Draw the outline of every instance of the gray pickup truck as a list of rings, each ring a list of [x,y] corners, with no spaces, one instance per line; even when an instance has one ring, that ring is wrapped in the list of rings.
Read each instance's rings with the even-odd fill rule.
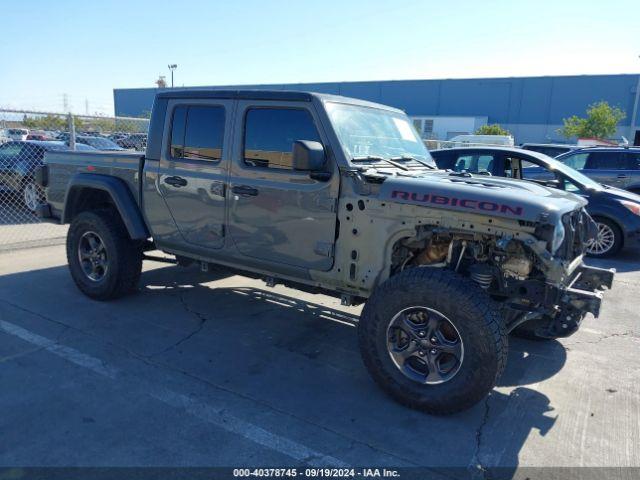
[[[79,289],[93,299],[107,300],[135,290],[147,251],[158,249],[174,256],[179,265],[197,262],[205,269],[214,264],[303,290],[321,291],[339,297],[344,305],[364,304],[358,329],[360,352],[373,378],[387,393],[406,405],[441,415],[473,406],[492,389],[505,366],[509,332],[516,331],[542,339],[571,335],[588,312],[598,316],[604,287],[611,288],[614,271],[584,266],[582,261],[586,243],[594,236],[593,222],[583,208],[587,202],[575,195],[526,182],[438,170],[406,115],[397,109],[344,97],[299,92],[194,90],[160,92],[155,99],[145,155],[133,153],[49,153],[35,177],[46,193],[46,202],[38,207],[40,217],[70,225],[66,244],[70,272]]]

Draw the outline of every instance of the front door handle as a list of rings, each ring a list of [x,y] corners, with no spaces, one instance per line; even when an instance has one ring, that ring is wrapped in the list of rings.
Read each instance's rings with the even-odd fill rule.
[[[624,174],[620,174],[616,177],[620,179],[625,179],[629,178],[628,175]]]
[[[186,179],[178,176],[173,176],[169,177],[166,177],[164,180],[165,183],[175,187],[182,187],[187,186],[188,182]]]
[[[258,193],[258,189],[252,187],[246,186],[235,186],[232,188],[232,192],[239,195],[244,196],[257,196],[259,192]]]

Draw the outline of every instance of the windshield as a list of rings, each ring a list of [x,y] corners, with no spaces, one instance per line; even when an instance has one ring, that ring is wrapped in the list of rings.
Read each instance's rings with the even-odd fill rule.
[[[89,138],[84,138],[80,141],[93,147],[99,149],[114,149],[119,150],[123,149],[120,146],[108,139],[96,137],[87,137]]]
[[[406,115],[387,110],[332,102],[326,102],[326,109],[346,156],[351,160],[358,157],[380,157],[386,159],[390,159],[402,157],[411,157],[429,164],[435,167],[435,163]]]

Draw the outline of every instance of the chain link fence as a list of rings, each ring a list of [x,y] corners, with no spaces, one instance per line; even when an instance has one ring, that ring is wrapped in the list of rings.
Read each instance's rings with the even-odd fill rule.
[[[40,221],[34,212],[36,207],[43,199],[43,193],[34,182],[34,171],[42,163],[46,152],[57,150],[99,151],[145,150],[149,120],[141,118],[91,116],[5,109],[0,108],[0,251],[62,242],[66,234],[66,227]]]

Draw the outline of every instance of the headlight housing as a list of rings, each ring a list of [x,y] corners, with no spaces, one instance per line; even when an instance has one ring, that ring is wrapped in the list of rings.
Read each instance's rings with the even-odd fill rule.
[[[551,253],[554,255],[561,245],[565,238],[565,228],[561,220],[556,225],[553,234],[551,242]]]
[[[620,203],[633,213],[636,215],[640,216],[640,204],[632,201],[620,200]]]

